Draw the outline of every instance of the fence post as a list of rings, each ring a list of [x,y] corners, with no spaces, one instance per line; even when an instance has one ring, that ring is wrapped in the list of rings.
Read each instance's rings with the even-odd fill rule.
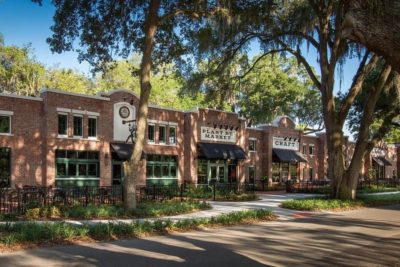
[[[20,189],[17,189],[17,194],[18,202],[17,206],[18,212],[22,212],[21,207],[21,200],[20,193]]]
[[[85,206],[87,206],[89,201],[88,196],[88,186],[85,186],[84,190],[85,196]]]
[[[216,183],[214,183],[213,186],[213,199],[215,202],[216,198]]]

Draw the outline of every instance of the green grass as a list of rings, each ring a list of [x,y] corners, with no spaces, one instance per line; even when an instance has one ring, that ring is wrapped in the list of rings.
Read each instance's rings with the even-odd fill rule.
[[[360,195],[357,200],[342,200],[323,198],[324,197],[317,198],[313,198],[290,200],[286,201],[281,204],[281,207],[289,209],[307,211],[338,211],[354,209],[363,207],[367,207],[380,206],[387,205],[400,204],[400,192],[399,194],[379,195]]]
[[[271,220],[276,219],[271,211],[262,209],[254,210],[234,212],[209,218],[186,219],[177,221],[166,220],[146,221],[135,221],[131,223],[102,223],[91,225],[87,224],[81,225],[74,225],[63,222],[45,222],[41,223],[33,222],[20,222],[0,224],[0,248],[6,249],[19,246],[23,246],[21,247],[44,244],[53,244],[70,242],[78,240],[106,240],[124,238],[140,237],[146,235],[164,233],[171,231],[184,231],[198,229],[204,226],[216,226],[231,225]]]
[[[400,191],[400,187],[377,187],[376,185],[372,185],[371,188],[367,187],[365,187],[362,189],[358,189],[357,192],[359,194],[375,193],[386,192],[393,192]]]
[[[23,216],[19,218],[20,220],[55,219],[82,219],[86,220],[93,219],[133,218],[138,218],[155,217],[175,215],[193,212],[201,210],[211,209],[211,205],[205,202],[195,201],[174,201],[152,202],[151,201],[138,204],[137,208],[133,213],[129,214],[125,213],[123,206],[117,205],[101,205],[97,206],[93,205],[89,205],[85,207],[81,206],[62,206],[58,207],[54,206],[28,209]]]

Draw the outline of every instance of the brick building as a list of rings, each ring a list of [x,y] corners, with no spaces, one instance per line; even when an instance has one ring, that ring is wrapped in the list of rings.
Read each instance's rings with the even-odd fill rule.
[[[44,90],[39,97],[27,97],[5,94],[0,94],[0,183],[4,186],[30,185],[45,186],[90,185],[105,185],[120,184],[123,176],[123,162],[129,158],[132,152],[132,145],[129,137],[129,122],[135,119],[139,101],[138,97],[131,92],[123,90],[118,90],[93,96],[70,93],[54,90]],[[269,177],[272,182],[283,182],[289,179],[306,180],[326,179],[326,152],[325,135],[308,136],[296,129],[293,120],[284,116],[276,118],[271,124],[252,128],[246,127],[245,121],[235,113],[200,108],[188,111],[177,110],[150,105],[146,134],[147,138],[140,170],[140,184],[150,184],[159,183],[166,184],[186,182],[204,184],[212,181],[225,182],[259,182],[262,177]],[[399,177],[400,163],[400,149],[393,146],[387,146],[373,154],[371,159],[366,160],[366,168],[374,167],[378,171],[377,175],[387,178],[395,176]],[[353,144],[347,142],[348,156],[350,161]]]

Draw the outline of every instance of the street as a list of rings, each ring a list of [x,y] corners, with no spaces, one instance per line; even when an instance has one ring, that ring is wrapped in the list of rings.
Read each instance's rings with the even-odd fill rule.
[[[60,246],[0,254],[0,266],[192,266],[311,266],[400,266],[400,205],[386,207],[363,209],[354,211],[335,213],[297,213],[294,219],[222,228],[207,229],[185,233],[180,233],[164,236],[155,236],[143,239],[123,240],[110,242],[88,243],[71,246]]]

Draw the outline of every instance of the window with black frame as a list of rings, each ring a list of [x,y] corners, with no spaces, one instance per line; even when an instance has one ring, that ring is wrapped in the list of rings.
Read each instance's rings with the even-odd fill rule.
[[[68,134],[68,115],[66,114],[58,114],[58,135],[63,136],[67,136]]]
[[[7,187],[10,185],[11,169],[11,149],[9,148],[0,148],[0,187]]]

